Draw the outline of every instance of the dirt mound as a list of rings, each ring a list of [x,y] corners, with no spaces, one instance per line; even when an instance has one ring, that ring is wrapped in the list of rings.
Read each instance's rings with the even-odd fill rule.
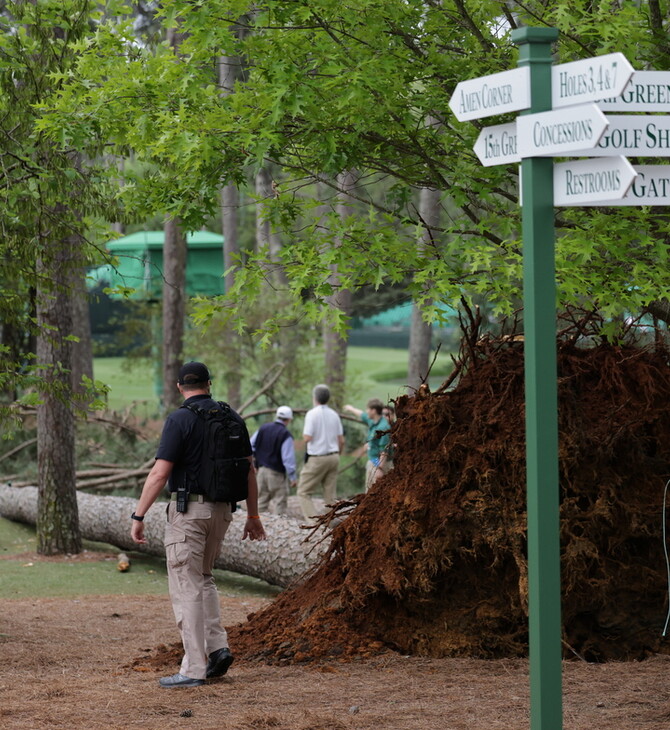
[[[395,469],[367,494],[339,507],[339,513],[351,512],[334,530],[330,551],[309,579],[278,597],[273,603],[230,632],[237,656],[287,664],[329,657],[347,659],[391,649],[424,656],[512,657],[525,655],[527,648],[527,586],[523,342],[469,339],[458,368],[460,378],[455,388],[431,394],[425,390],[397,402]],[[670,375],[668,352],[661,347],[610,346],[578,347],[574,339],[558,341],[562,576],[564,641],[566,654],[596,660],[640,658],[663,649],[661,636],[667,609],[667,581],[661,520],[665,484],[670,477]]]

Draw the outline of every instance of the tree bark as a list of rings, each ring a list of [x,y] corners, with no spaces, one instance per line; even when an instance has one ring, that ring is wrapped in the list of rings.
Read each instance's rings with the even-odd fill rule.
[[[168,411],[177,408],[182,401],[176,386],[183,350],[187,248],[186,238],[180,228],[178,219],[168,218],[164,227],[163,272],[164,279],[163,288],[163,392],[162,402],[164,410]]]
[[[37,260],[37,320],[39,331],[37,342],[37,361],[44,384],[41,394],[41,403],[37,408],[38,474],[39,495],[36,519],[37,550],[39,554],[79,553],[82,547],[79,525],[75,481],[75,420],[71,402],[71,369],[72,347],[67,337],[72,333],[72,307],[71,272],[74,265],[75,241],[67,237],[44,248],[47,253]]]
[[[225,293],[229,292],[234,285],[235,275],[233,268],[239,251],[238,219],[239,193],[235,183],[228,183],[221,192],[222,233],[224,238],[223,251],[225,276],[224,281]],[[241,359],[239,347],[239,340],[236,333],[232,329],[228,329],[225,334],[225,347],[228,357],[226,376],[226,400],[234,407],[238,407],[242,400]],[[222,95],[226,96],[232,93],[236,77],[240,64],[238,59],[222,56],[219,60],[219,82]]]
[[[79,341],[72,343],[72,386],[75,392],[83,393],[84,389],[82,382],[83,376],[93,381],[93,354],[88,292],[86,286],[85,271],[84,267],[77,267],[73,269],[72,284],[72,307],[73,333]]]
[[[241,540],[244,526],[244,512],[235,514],[214,567],[253,576],[280,587],[286,587],[298,580],[314,565],[325,549],[326,542],[316,545],[318,538],[305,542],[308,532],[301,528],[298,520],[266,514],[263,515],[263,523],[268,537],[266,541]],[[84,538],[113,545],[121,549],[164,556],[165,503],[156,503],[146,515],[145,526],[146,546],[137,546],[130,538],[130,517],[136,505],[137,499],[91,495],[79,492],[77,496],[82,534]],[[0,514],[9,519],[34,525],[37,511],[37,489],[33,487],[16,488],[0,484]]]
[[[348,337],[341,335],[327,321],[324,325],[324,342],[326,379],[330,387],[333,407],[339,409],[343,406],[346,375],[346,363],[348,343]],[[356,177],[353,171],[345,171],[338,176],[338,187],[341,191],[339,195],[336,210],[342,220],[354,214],[353,202],[347,193],[356,187]],[[341,281],[336,265],[331,265],[330,282],[333,288],[333,293],[326,300],[328,306],[349,315],[351,311],[351,290],[341,288]],[[341,245],[341,241],[337,241],[335,245]]]
[[[408,365],[408,384],[410,388],[418,389],[422,382],[427,378],[430,359],[432,336],[432,325],[424,321],[421,308],[415,303],[412,308]],[[424,224],[425,228],[418,246],[424,250],[434,244],[434,230],[439,226],[440,212],[440,191],[423,188],[420,194],[420,217]]]

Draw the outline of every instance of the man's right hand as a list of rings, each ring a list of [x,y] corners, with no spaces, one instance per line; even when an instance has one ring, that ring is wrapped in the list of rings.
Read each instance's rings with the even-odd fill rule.
[[[147,540],[144,536],[144,523],[136,520],[133,520],[131,528],[131,537],[134,542],[138,544],[146,544]]]

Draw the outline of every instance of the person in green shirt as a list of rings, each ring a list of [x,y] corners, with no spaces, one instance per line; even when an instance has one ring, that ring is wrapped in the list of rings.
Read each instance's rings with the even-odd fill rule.
[[[370,486],[389,470],[390,426],[389,422],[382,414],[384,406],[379,399],[369,399],[365,411],[348,404],[344,406],[344,412],[350,412],[367,425],[367,455],[365,492],[369,490]]]

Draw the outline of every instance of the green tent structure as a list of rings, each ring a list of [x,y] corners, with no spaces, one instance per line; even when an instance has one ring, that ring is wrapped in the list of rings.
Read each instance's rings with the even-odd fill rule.
[[[92,337],[97,351],[112,356],[125,355],[130,343],[122,344],[118,335],[124,320],[132,316],[133,303],[144,302],[157,305],[161,300],[163,291],[163,253],[164,231],[139,231],[109,242],[106,247],[113,261],[88,271],[87,282],[90,298],[90,310]],[[198,231],[187,234],[186,296],[216,296],[224,293],[223,266],[223,236],[209,231]],[[160,326],[156,319],[160,310],[152,308],[152,329],[155,333],[153,349],[157,349],[160,338]],[[159,379],[160,362],[156,354],[157,381],[156,391],[159,396],[162,389]]]
[[[114,288],[118,287],[131,288],[135,291],[128,297],[133,300],[148,301],[160,300],[162,296],[163,249],[164,231],[140,231],[109,242],[106,247],[116,262],[97,267],[88,273],[89,289],[104,287]],[[187,234],[186,292],[188,296],[212,296],[224,294],[223,274],[223,236],[209,231],[198,231]],[[111,298],[122,298],[121,294],[112,293]]]

